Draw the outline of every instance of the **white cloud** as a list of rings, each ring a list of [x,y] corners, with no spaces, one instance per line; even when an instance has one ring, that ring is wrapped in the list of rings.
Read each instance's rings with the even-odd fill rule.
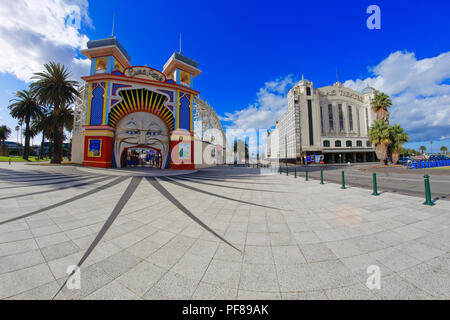
[[[42,71],[44,62],[54,61],[62,63],[68,67],[74,79],[79,80],[80,76],[87,74],[89,67],[89,60],[77,58],[77,50],[85,48],[89,38],[80,32],[81,21],[85,25],[92,26],[88,13],[88,0],[14,0],[14,1],[0,1],[0,72],[12,74],[19,79],[28,83],[34,72]]]
[[[295,83],[294,75],[289,75],[283,78],[279,78],[273,81],[266,82],[256,95],[256,101],[247,107],[240,110],[237,110],[232,113],[225,113],[225,117],[220,117],[221,121],[228,122],[230,123],[224,125],[227,130],[233,130],[237,132],[252,129],[256,130],[270,128],[274,126],[276,120],[280,118],[285,111],[287,106],[287,102],[286,95],[288,91]]]
[[[448,81],[450,77],[450,52],[443,53],[435,57],[418,60],[414,53],[397,51],[391,54],[384,60],[376,66],[369,69],[373,75],[365,79],[347,80],[344,85],[359,91],[368,85],[386,93],[391,96],[393,103],[391,110],[390,123],[400,123],[410,135],[410,141],[442,140],[450,138],[450,86]]]
[[[243,140],[247,137],[249,144],[249,149],[250,155],[257,155],[257,144],[256,131],[260,132],[259,136],[260,154],[264,153],[264,147],[266,143],[266,130],[271,128],[275,125],[275,121],[279,119],[287,109],[287,100],[286,95],[290,88],[295,84],[296,80],[293,74],[264,83],[263,87],[257,92],[255,102],[243,109],[237,110],[232,113],[225,113],[225,117],[220,117],[220,120],[225,123],[224,127],[226,132],[228,145],[230,148],[233,144],[235,136]]]

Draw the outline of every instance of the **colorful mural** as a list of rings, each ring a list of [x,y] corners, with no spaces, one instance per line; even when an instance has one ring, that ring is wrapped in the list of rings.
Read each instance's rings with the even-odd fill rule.
[[[120,90],[118,94],[121,98],[121,101],[110,110],[109,115],[108,125],[114,127],[119,120],[126,115],[133,112],[149,112],[161,118],[172,131],[174,128],[174,120],[173,113],[165,104],[168,99],[165,95],[161,94],[145,89]]]

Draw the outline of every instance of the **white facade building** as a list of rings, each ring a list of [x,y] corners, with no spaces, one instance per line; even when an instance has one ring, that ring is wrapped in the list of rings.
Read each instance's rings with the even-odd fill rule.
[[[304,161],[305,157],[321,155],[325,163],[352,162],[376,161],[375,150],[368,139],[368,129],[377,116],[371,107],[371,102],[376,93],[375,89],[368,87],[361,93],[345,87],[338,81],[334,85],[315,89],[312,82],[302,78],[287,94],[287,112],[277,121],[275,130],[268,133],[267,152],[267,157],[283,161],[294,162]]]

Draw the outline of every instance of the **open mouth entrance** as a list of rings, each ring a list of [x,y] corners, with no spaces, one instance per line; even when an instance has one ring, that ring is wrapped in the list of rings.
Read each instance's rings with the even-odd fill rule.
[[[162,158],[160,150],[147,146],[141,146],[137,147],[133,147],[127,148],[122,152],[121,161],[121,168],[128,167],[138,167],[157,168],[161,168],[162,162]]]

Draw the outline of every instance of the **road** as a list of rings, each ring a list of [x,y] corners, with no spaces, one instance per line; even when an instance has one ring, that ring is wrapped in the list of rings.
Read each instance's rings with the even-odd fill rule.
[[[373,171],[376,170],[377,176],[378,192],[390,192],[404,194],[413,196],[424,197],[424,173],[429,174],[430,178],[432,197],[434,201],[439,200],[445,200],[450,201],[450,171],[436,171],[432,170],[416,171],[400,168],[381,168],[371,170],[369,168],[374,166],[374,164],[364,165],[354,165],[350,166],[344,165],[333,165],[315,166],[317,165],[308,166],[308,174],[310,179],[320,179],[320,170],[323,166],[324,172],[324,182],[328,181],[337,183],[341,183],[341,171],[344,170],[346,186],[354,186],[372,189],[372,179]],[[298,178],[299,177],[305,178],[306,166],[288,166],[291,175],[296,168]],[[286,167],[282,166],[283,174],[286,174]]]

